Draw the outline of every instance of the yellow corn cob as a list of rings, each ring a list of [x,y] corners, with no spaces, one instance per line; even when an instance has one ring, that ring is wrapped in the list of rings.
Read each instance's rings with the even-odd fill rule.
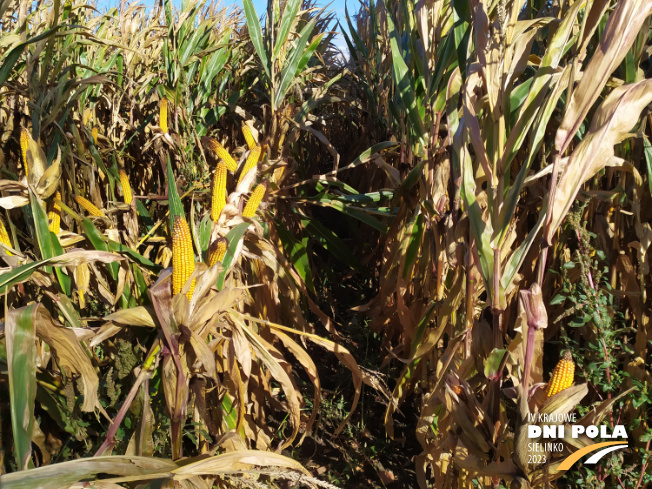
[[[285,170],[286,166],[280,166],[274,170],[273,176],[272,179],[275,184],[279,185],[283,177]]]
[[[61,199],[61,194],[57,191],[55,194],[54,198],[50,201],[48,210],[49,230],[51,232],[58,235],[60,231],[60,222],[61,208],[56,201]]]
[[[27,151],[30,137],[28,132],[25,128],[21,128],[20,143],[23,161],[23,164],[26,176],[28,177]]]
[[[551,378],[548,384],[546,399],[570,387],[573,383],[575,366],[570,351],[566,351],[562,359],[559,361],[554,370]]]
[[[222,161],[218,165],[214,178],[211,214],[211,219],[215,222],[217,222],[226,203],[226,190],[227,168],[226,164]]]
[[[250,127],[245,123],[243,124],[242,125],[242,132],[245,138],[245,140],[250,150],[254,149],[255,145],[256,147],[256,142],[251,131]]]
[[[93,140],[95,145],[97,146],[98,136],[98,129],[97,127],[93,127],[91,132],[92,134]]]
[[[212,138],[207,138],[210,144],[212,149],[216,154],[226,165],[229,171],[235,172],[237,168],[237,165],[235,161],[229,153],[219,142]]]
[[[173,258],[172,256],[173,269],[173,296],[179,293],[195,269],[195,264],[193,248],[189,227],[187,221],[182,217],[176,215],[173,226],[172,248]],[[188,299],[190,300],[194,291],[195,285],[195,280],[194,278],[187,294]]]
[[[254,190],[251,195],[243,211],[242,215],[247,218],[252,218],[255,214],[265,194],[266,190],[266,184],[259,184]]]
[[[119,174],[123,194],[123,198],[125,203],[131,205],[133,198],[132,191],[128,177],[124,169],[120,169]]]
[[[210,246],[208,257],[208,264],[210,268],[218,262],[222,262],[226,253],[227,247],[227,240],[220,237]]]
[[[255,146],[251,151],[246,161],[239,178],[238,182],[242,181],[245,176],[251,169],[255,167],[258,162],[261,152],[261,146]]]
[[[88,108],[85,108],[82,115],[82,125],[85,126],[86,126],[88,122],[91,118],[93,116],[92,109]]]
[[[95,206],[95,205],[85,198],[78,195],[74,197],[74,198],[77,203],[90,214],[97,217],[105,217],[105,213]]]
[[[160,125],[161,129],[164,133],[168,133],[168,106],[166,97],[160,100]]]
[[[0,242],[5,245],[11,248],[13,248],[12,244],[10,240],[6,229],[3,221],[1,219],[0,221]],[[6,251],[7,255],[12,256],[12,253],[10,252],[3,249],[5,251]]]

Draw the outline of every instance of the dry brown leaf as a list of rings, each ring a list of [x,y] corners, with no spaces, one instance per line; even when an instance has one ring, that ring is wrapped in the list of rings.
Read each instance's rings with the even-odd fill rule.
[[[82,406],[82,411],[93,411],[99,404],[98,393],[99,379],[93,365],[78,341],[73,331],[60,325],[58,322],[54,321],[45,307],[39,307],[36,320],[37,336],[47,343],[54,352],[58,360],[59,365],[63,367],[66,372],[77,374],[81,377],[82,393],[84,398]]]

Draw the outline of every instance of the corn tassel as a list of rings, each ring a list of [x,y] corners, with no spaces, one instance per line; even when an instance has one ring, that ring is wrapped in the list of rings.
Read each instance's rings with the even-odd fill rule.
[[[188,224],[185,218],[178,216],[174,218],[172,244],[173,282],[173,296],[179,293],[195,269],[194,255],[192,241]],[[192,298],[195,286],[195,280],[194,278],[187,293],[188,301]]]
[[[254,190],[251,195],[243,211],[242,216],[248,218],[252,218],[255,214],[265,194],[267,189],[265,184],[259,184]]]
[[[546,399],[570,387],[573,383],[575,366],[570,351],[566,351],[563,358],[559,361],[554,370],[548,385]]]
[[[104,211],[102,211],[87,199],[78,195],[74,197],[74,198],[78,205],[84,209],[93,216],[98,217],[105,217]]]
[[[130,184],[129,179],[124,169],[120,169],[119,174],[123,194],[123,198],[125,203],[131,205],[133,200],[132,190]]]
[[[97,146],[98,136],[98,129],[97,127],[93,127],[91,131],[93,140],[95,145],[96,146]]]
[[[251,151],[246,161],[239,178],[238,183],[243,180],[245,176],[251,169],[255,167],[258,162],[261,152],[261,147],[256,145]]]
[[[168,132],[168,103],[166,98],[162,98],[159,105],[160,105],[159,109],[160,109],[159,115],[160,121],[160,127],[164,134]]]
[[[245,138],[246,143],[250,150],[253,150],[256,146],[256,141],[252,134],[251,129],[245,122],[243,125],[242,123],[242,132]]]
[[[226,203],[226,191],[227,167],[224,162],[219,162],[214,178],[211,214],[211,218],[214,222],[218,221],[221,213]]]
[[[10,248],[14,248],[13,247],[3,221],[1,219],[0,222],[0,242]],[[7,255],[12,256],[12,253],[8,251],[4,250],[7,254]]]
[[[225,256],[227,248],[227,240],[220,237],[210,246],[208,257],[208,264],[210,268],[219,262],[222,262]]]
[[[61,194],[57,191],[54,197],[50,200],[48,211],[49,231],[57,235],[59,234],[60,230],[60,224],[61,208],[56,201],[61,199]]]
[[[208,138],[211,148],[215,153],[226,165],[229,171],[235,172],[237,168],[237,165],[235,161],[226,149],[218,142],[212,138]]]
[[[28,132],[25,128],[21,128],[20,143],[24,169],[26,177],[29,177],[28,173],[27,154],[29,142],[30,137]]]

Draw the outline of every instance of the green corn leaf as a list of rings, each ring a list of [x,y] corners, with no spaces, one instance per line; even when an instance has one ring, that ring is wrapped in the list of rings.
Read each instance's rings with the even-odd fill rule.
[[[295,76],[300,76],[300,75],[307,64],[312,57],[314,52],[321,43],[324,36],[323,32],[322,34],[317,35],[306,49],[300,59],[295,72]]]
[[[543,224],[546,213],[542,211],[536,224],[529,232],[526,238],[511,255],[504,266],[500,283],[503,289],[507,289],[516,274],[520,269],[530,248]],[[546,207],[544,202],[544,204],[544,210]]]
[[[493,250],[490,243],[492,232],[491,223],[484,220],[482,210],[476,199],[476,184],[474,179],[471,158],[467,145],[462,143],[456,139],[453,144],[460,149],[455,151],[454,155],[459,161],[459,167],[461,171],[462,183],[460,190],[461,196],[468,214],[470,227],[474,238],[480,261],[480,271],[485,283],[485,286],[491,298],[495,292],[500,293],[500,291],[493,291],[493,273],[494,261]]]
[[[544,139],[548,123],[557,106],[558,101],[565,89],[566,84],[558,83],[546,100],[542,109],[538,113],[533,125],[535,131],[531,136],[530,150],[526,160],[522,165],[514,181],[509,188],[499,215],[498,237],[496,241],[500,247],[506,236],[520,196],[522,192],[524,183],[528,173],[535,158],[538,154]]]
[[[67,295],[63,294],[57,294],[55,302],[56,305],[61,312],[63,316],[68,322],[72,327],[78,328],[82,328],[83,326],[80,315],[72,301]]]
[[[413,168],[410,171],[407,176],[401,184],[401,190],[406,191],[410,189],[415,185],[422,174],[424,167],[428,160],[423,159]]]
[[[414,81],[404,60],[398,44],[398,33],[390,15],[387,15],[388,28],[390,33],[390,44],[392,52],[393,72],[399,99],[403,108],[411,122],[411,130],[415,135],[419,142],[423,142],[423,138],[426,133],[421,116],[421,112],[414,89]]]
[[[136,207],[139,217],[142,218],[144,224],[147,232],[151,230],[154,225],[154,223],[147,209],[143,203],[141,199],[136,199]]]
[[[554,74],[566,50],[570,48],[576,41],[576,37],[573,37],[573,29],[575,25],[575,19],[582,4],[575,3],[566,15],[553,36],[551,41],[538,69],[531,83],[531,87],[526,98],[522,103],[517,122],[512,129],[505,146],[506,150],[501,159],[500,167],[507,168],[521,147],[529,132],[533,122],[541,107],[552,82]]]
[[[310,292],[314,294],[315,290],[312,278],[312,272],[308,255],[308,251],[307,247],[308,239],[304,238],[300,241],[296,240],[286,228],[278,221],[276,223],[276,229],[286,254],[290,261]]]
[[[368,225],[382,233],[386,234],[388,230],[388,226],[371,215],[381,215],[382,217],[393,218],[392,214],[386,210],[378,209],[367,209],[360,207],[355,207],[338,200],[333,200],[324,195],[319,201],[323,205],[337,210],[342,213],[360,221]]]
[[[366,47],[358,34],[351,21],[347,6],[345,4],[345,9],[346,19],[348,27],[348,32],[350,33],[354,43],[355,43],[355,49],[353,49],[353,46],[348,42],[351,54],[354,59],[359,59],[358,53],[360,53],[364,59],[368,59],[368,52]],[[341,32],[346,36],[344,37],[348,39],[348,37],[345,30],[341,28]]]
[[[420,248],[424,230],[424,215],[420,213],[415,217],[411,232],[407,240],[407,246],[405,252],[405,262],[402,275],[405,280],[416,259]]]
[[[207,214],[200,223],[199,230],[199,242],[200,250],[203,257],[208,249],[210,239],[211,231],[211,223],[210,216]]]
[[[32,43],[39,41],[55,34],[62,26],[58,25],[53,28],[22,43],[16,46],[4,57],[4,61],[0,67],[0,87],[8,80],[12,73],[13,68],[20,58],[26,46]]]
[[[223,270],[217,281],[217,286],[218,290],[222,290],[227,273],[233,262],[235,255],[235,253],[241,240],[250,224],[249,222],[243,222],[233,227],[227,234],[225,238],[228,242],[227,250],[223,262],[222,261]]]
[[[357,259],[352,253],[349,247],[331,230],[327,228],[317,220],[303,215],[301,222],[306,231],[312,238],[337,259],[353,269],[358,269],[362,266]]]
[[[350,186],[345,183],[338,180],[317,180],[315,187],[317,191],[321,194],[325,194],[327,189],[331,187],[336,187],[346,192],[348,192],[354,196],[360,194],[354,188]],[[337,198],[331,195],[330,198]],[[339,196],[336,197],[339,198]]]
[[[71,277],[63,273],[60,267],[55,267],[55,271],[60,285],[64,294],[68,296],[71,294]],[[64,254],[64,251],[62,247],[56,234],[50,232],[50,237],[54,253],[53,256],[60,256]]]
[[[264,70],[270,80],[272,79],[270,62],[262,40],[262,32],[259,19],[254,7],[252,0],[243,0],[243,5],[250,37],[255,50],[260,60]]]
[[[36,334],[35,313],[40,304],[36,303],[19,309],[8,310],[5,328],[5,334],[7,353],[11,418],[15,455],[19,470],[26,470],[30,465],[32,435],[34,420],[34,406],[36,394]]]
[[[288,2],[286,3],[279,30],[275,40],[275,44],[272,56],[272,62],[277,59],[281,49],[285,44],[302,2],[299,0],[288,0]]]
[[[295,76],[299,62],[303,54],[310,35],[314,27],[314,21],[310,21],[302,30],[299,38],[296,42],[295,46],[289,55],[287,60],[287,64],[282,68],[281,75],[276,92],[273,99],[273,110],[279,107],[292,83],[295,79]]]
[[[454,58],[457,38],[449,34],[444,41],[437,46],[437,61],[429,89],[429,99],[432,101],[437,95],[440,84],[445,71],[450,65]]]
[[[169,203],[169,229],[172,231],[175,217],[179,216],[185,219],[185,215],[182,203],[177,190],[176,179],[173,172],[171,158],[168,152],[167,157],[168,201]]]
[[[10,272],[0,275],[0,293],[4,294],[15,285],[23,282],[29,279],[29,277],[47,260],[40,260],[42,261],[32,262],[14,269]]]
[[[107,240],[108,251],[122,254],[127,256],[133,260],[137,264],[153,272],[158,273],[162,269],[161,265],[157,265],[137,252],[126,246],[118,242],[111,240]]]
[[[84,218],[82,221],[82,227],[86,236],[96,250],[109,252],[109,249],[108,245],[103,236],[95,226],[93,222],[88,218]],[[112,278],[116,281],[118,278],[119,264],[114,262],[106,264]]]
[[[30,190],[30,196],[31,210],[34,221],[34,225],[37,239],[42,259],[47,259],[55,256],[50,235],[47,216],[36,195]],[[48,267],[45,269],[46,273],[50,273],[51,269]]]

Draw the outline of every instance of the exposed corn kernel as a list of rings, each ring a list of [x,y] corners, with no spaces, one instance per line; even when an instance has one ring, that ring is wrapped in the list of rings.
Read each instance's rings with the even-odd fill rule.
[[[13,248],[13,247],[3,221],[0,218],[0,242],[5,245],[11,248]],[[4,250],[7,254],[7,255],[12,256],[12,253],[8,251]]]
[[[132,203],[133,199],[132,191],[127,173],[124,169],[120,169],[119,174],[121,184],[122,188],[124,202],[129,205]]]
[[[159,120],[160,118],[159,124],[161,129],[164,133],[168,133],[168,103],[166,98],[161,98],[159,106]]]
[[[256,146],[251,150],[249,155],[246,161],[238,181],[242,181],[246,174],[257,165],[261,152],[261,146]]]
[[[575,367],[570,351],[566,351],[562,359],[558,362],[548,383],[546,398],[548,398],[568,388],[573,384]]]
[[[220,237],[210,245],[208,252],[208,265],[212,266],[219,262],[222,262],[225,256],[227,248],[227,239]]]
[[[259,184],[254,190],[251,195],[243,211],[242,215],[247,218],[252,218],[255,214],[265,194],[267,188],[265,184]]]
[[[195,268],[195,261],[191,236],[188,224],[185,218],[176,215],[173,225],[172,247],[173,279],[173,296],[179,293],[192,274]],[[188,301],[192,298],[195,286],[195,279],[193,279],[189,290],[187,293]]]
[[[256,141],[252,134],[251,129],[246,123],[242,123],[242,132],[245,138],[246,143],[250,150],[252,150],[256,145]]]
[[[77,203],[91,215],[97,217],[105,217],[104,211],[102,211],[92,203],[88,200],[82,196],[76,195],[74,198]]]
[[[214,222],[218,221],[221,213],[226,203],[226,191],[227,169],[226,165],[223,161],[218,164],[214,178],[213,189],[211,213],[211,218]]]
[[[28,173],[27,154],[29,142],[30,137],[28,132],[25,128],[21,128],[20,142],[23,164],[26,176],[29,177]]]
[[[210,146],[213,151],[226,165],[229,171],[235,172],[237,168],[237,165],[235,161],[228,152],[219,142],[212,138],[206,138]]]
[[[58,190],[50,201],[48,205],[48,212],[49,228],[50,232],[58,235],[60,231],[60,224],[61,208],[57,202],[61,200],[61,195]]]

